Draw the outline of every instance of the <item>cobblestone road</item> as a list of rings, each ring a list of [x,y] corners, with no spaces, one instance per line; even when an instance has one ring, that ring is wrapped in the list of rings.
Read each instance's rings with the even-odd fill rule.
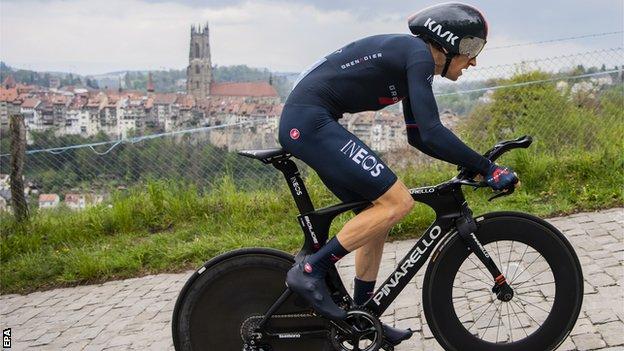
[[[190,272],[180,274],[166,274],[109,282],[103,284],[38,292],[27,295],[5,295],[0,297],[0,328],[12,328],[12,350],[127,350],[171,350],[170,319],[176,297]],[[565,217],[550,218],[550,222],[565,233],[574,246],[583,266],[585,281],[585,297],[580,317],[572,333],[559,350],[624,350],[624,209],[619,208],[592,213],[581,213]],[[417,335],[396,350],[440,350],[428,329],[421,307],[420,287],[422,283],[422,271],[398,298],[383,318],[385,322],[417,330]],[[390,242],[386,247],[380,276],[387,276],[398,262],[416,241]],[[346,283],[352,281],[354,270],[352,258],[348,256],[339,265]],[[515,250],[502,248],[503,252],[515,252]]]

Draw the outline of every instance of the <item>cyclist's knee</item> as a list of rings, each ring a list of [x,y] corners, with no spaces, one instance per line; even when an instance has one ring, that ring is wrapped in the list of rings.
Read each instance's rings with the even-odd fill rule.
[[[401,181],[397,180],[390,189],[379,198],[373,202],[380,206],[387,208],[388,220],[393,224],[398,222],[411,212],[414,205],[414,201],[409,191]]]
[[[397,223],[410,213],[414,205],[414,200],[410,197],[402,197],[399,202],[395,204],[392,211],[394,215],[392,219],[392,223]]]

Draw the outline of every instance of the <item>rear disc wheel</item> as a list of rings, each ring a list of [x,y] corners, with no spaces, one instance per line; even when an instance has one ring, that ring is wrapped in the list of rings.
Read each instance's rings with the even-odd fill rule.
[[[228,350],[242,350],[260,316],[264,314],[285,290],[285,277],[293,262],[278,256],[258,254],[242,254],[222,261],[206,269],[189,287],[179,303],[174,320],[178,322],[173,327],[176,351],[205,350],[209,351]],[[327,328],[326,321],[317,317],[309,316],[311,308],[293,293],[277,311],[276,315],[292,315],[296,317],[270,319],[266,327],[273,332],[286,333],[295,331],[316,330]],[[275,351],[288,351],[295,350],[308,351],[331,350],[328,337],[322,338],[315,338],[275,340],[266,340],[264,349]]]

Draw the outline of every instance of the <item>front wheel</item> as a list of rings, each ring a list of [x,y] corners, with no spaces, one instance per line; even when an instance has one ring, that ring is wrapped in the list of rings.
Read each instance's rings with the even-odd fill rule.
[[[423,308],[431,331],[441,345],[447,350],[499,350],[503,351],[530,350],[555,350],[570,333],[579,315],[583,294],[583,277],[579,261],[572,247],[564,236],[555,228],[541,219],[524,214],[506,212],[490,214],[476,218],[478,229],[475,234],[506,278],[514,293],[510,301],[500,301],[492,291],[494,284],[493,278],[474,254],[468,250],[459,235],[452,236],[438,251],[427,268],[423,289]]]

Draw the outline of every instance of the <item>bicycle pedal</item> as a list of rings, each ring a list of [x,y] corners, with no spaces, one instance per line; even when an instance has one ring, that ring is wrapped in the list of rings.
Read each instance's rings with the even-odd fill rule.
[[[385,342],[380,348],[381,350],[388,351],[394,351],[394,346]]]

